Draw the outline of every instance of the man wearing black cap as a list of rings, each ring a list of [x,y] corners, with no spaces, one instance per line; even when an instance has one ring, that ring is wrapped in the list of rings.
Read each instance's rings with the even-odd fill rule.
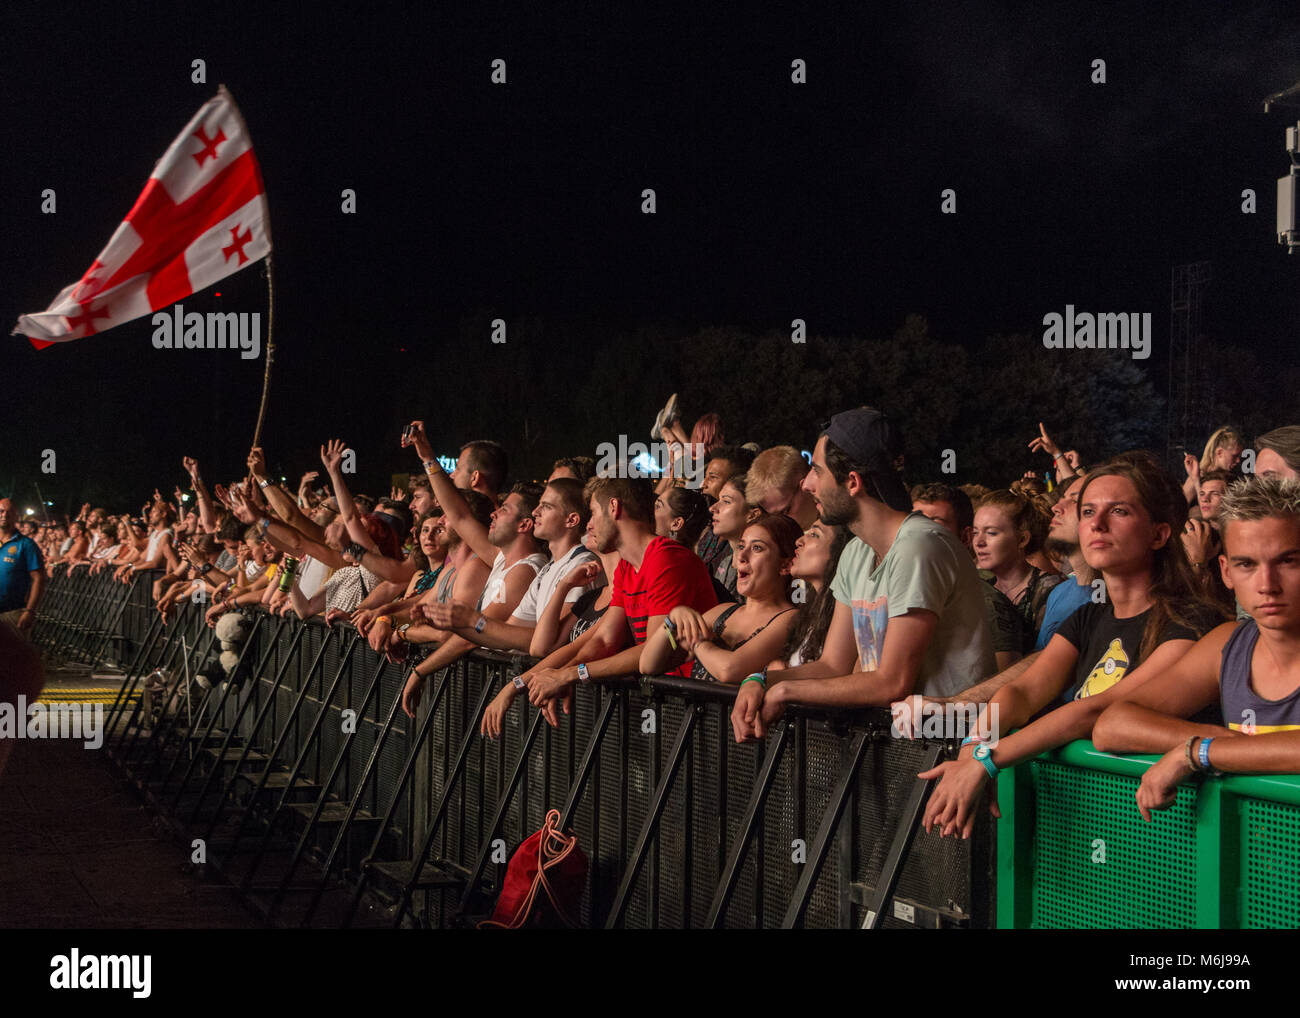
[[[737,697],[732,719],[738,741],[763,735],[767,724],[782,715],[786,702],[849,707],[884,706],[914,693],[938,697],[956,694],[996,671],[978,572],[956,535],[911,509],[911,499],[896,469],[901,447],[890,421],[877,410],[863,406],[834,416],[818,440],[804,487],[815,499],[823,523],[847,525],[857,539],[845,548],[831,587],[837,602],[821,658],[796,668],[769,672],[763,681],[746,681]]]

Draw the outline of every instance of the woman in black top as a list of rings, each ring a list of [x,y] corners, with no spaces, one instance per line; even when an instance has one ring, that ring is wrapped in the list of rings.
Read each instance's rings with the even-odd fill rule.
[[[1105,601],[1085,605],[1064,622],[1035,661],[1021,675],[1001,687],[985,707],[976,728],[977,740],[964,745],[956,759],[918,775],[939,780],[927,806],[924,827],[938,826],[941,832],[969,836],[980,794],[991,774],[1073,740],[1090,738],[1094,722],[1107,706],[1131,696],[1137,688],[1181,658],[1222,616],[1201,593],[1188,562],[1180,535],[1188,513],[1180,489],[1148,454],[1129,453],[1091,471],[1083,481],[1078,503],[1080,544],[1085,561],[1104,578]],[[1031,722],[1036,715],[1058,703],[1063,704]],[[999,735],[1024,725],[1014,735]]]

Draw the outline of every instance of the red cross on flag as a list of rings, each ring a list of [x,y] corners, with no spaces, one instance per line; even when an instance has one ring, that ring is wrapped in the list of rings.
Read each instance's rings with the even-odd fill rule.
[[[246,126],[230,94],[221,86],[216,97],[205,103],[159,160],[137,201],[104,248],[79,280],[63,289],[45,311],[20,316],[13,335],[26,335],[36,348],[93,335],[168,306],[216,282],[272,251],[265,190]]]

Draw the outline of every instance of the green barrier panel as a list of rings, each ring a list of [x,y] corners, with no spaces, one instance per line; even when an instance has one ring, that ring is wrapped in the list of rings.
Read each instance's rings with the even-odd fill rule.
[[[1143,822],[1134,797],[1142,775],[1157,756],[1115,756],[1099,752],[1087,741],[1078,741],[1008,771],[999,777],[998,802],[1004,818],[997,823],[997,926],[1005,928],[1300,928],[1300,776],[1235,776],[1195,781],[1180,787],[1175,805]]]

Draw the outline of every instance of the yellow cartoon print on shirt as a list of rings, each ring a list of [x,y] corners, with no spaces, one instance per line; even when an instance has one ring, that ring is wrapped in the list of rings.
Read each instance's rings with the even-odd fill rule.
[[[1123,648],[1120,639],[1116,638],[1111,641],[1104,655],[1093,668],[1075,695],[1075,700],[1099,694],[1112,686],[1123,678],[1129,666],[1129,659]]]

